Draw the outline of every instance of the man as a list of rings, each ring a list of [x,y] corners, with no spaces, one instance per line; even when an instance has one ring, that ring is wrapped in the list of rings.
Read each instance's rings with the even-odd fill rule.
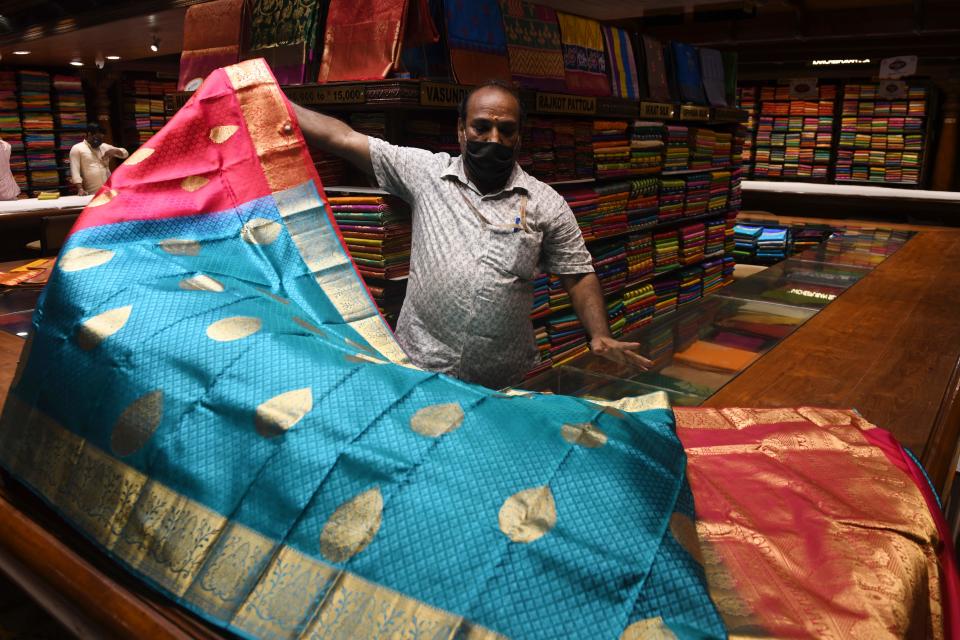
[[[11,152],[12,148],[10,144],[0,138],[0,201],[15,200],[20,193],[20,189],[15,180],[10,167]]]
[[[415,365],[494,388],[516,385],[536,363],[537,355],[529,314],[532,306],[532,281],[539,266],[561,280],[588,335],[593,353],[646,369],[651,363],[633,351],[640,345],[616,340],[610,334],[602,291],[572,210],[555,190],[525,173],[516,162],[523,114],[516,93],[506,84],[491,82],[473,89],[461,103],[457,127],[461,157],[398,146],[358,133],[339,120],[293,106],[308,143],[347,160],[375,178],[381,188],[411,204],[413,219],[411,262],[407,294],[397,325],[397,339]]]
[[[84,140],[74,145],[69,153],[71,176],[71,181],[77,190],[78,195],[87,195],[96,193],[110,176],[109,162],[110,158],[125,159],[130,154],[124,149],[104,143],[102,139],[104,131],[98,123],[92,122],[87,125],[86,134]]]

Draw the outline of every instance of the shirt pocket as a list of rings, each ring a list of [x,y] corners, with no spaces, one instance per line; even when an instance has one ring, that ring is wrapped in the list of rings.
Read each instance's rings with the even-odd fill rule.
[[[525,281],[532,280],[536,274],[540,257],[543,232],[490,228],[488,236],[489,247],[484,256],[489,266]]]

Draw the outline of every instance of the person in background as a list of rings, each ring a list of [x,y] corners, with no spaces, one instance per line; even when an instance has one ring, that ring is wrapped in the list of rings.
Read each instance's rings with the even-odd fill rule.
[[[0,138],[0,201],[3,201],[16,199],[20,192],[20,189],[15,180],[10,167],[11,145]]]
[[[96,193],[110,176],[109,159],[114,158],[122,160],[130,156],[127,150],[103,142],[102,138],[104,130],[98,123],[92,122],[87,125],[85,139],[71,147],[70,158],[71,182],[77,190],[78,195],[88,195]]]
[[[593,354],[644,370],[652,363],[635,351],[639,343],[618,341],[611,334],[602,290],[573,212],[561,196],[549,186],[528,175],[516,162],[524,113],[514,88],[493,80],[470,90],[460,105],[458,125],[460,157],[392,144],[358,133],[339,120],[292,105],[308,144],[346,159],[377,180],[379,187],[407,201],[412,206],[413,232],[409,281],[395,336],[415,365],[494,388],[517,385],[538,360],[530,317],[533,299],[533,281],[538,269],[557,275],[570,297],[572,305],[588,336]]]

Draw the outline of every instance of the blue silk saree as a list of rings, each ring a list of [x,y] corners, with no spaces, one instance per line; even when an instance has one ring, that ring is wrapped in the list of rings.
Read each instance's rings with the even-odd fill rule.
[[[165,128],[120,167],[83,213],[64,248],[35,315],[31,337],[0,422],[0,464],[129,571],[200,616],[246,638],[689,638],[725,636],[724,626],[707,592],[703,568],[697,562],[694,505],[685,474],[686,460],[664,395],[651,396],[610,406],[570,397],[497,392],[412,367],[384,323],[344,248],[291,109],[262,59],[215,71]]]

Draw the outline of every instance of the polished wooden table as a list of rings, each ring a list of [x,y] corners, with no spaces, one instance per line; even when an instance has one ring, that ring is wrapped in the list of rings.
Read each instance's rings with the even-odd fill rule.
[[[955,461],[960,430],[960,278],[956,277],[960,256],[960,229],[923,230],[893,255],[705,402],[705,406],[815,406],[858,409],[868,420],[893,432],[899,440],[918,454],[942,492]],[[0,491],[0,567],[71,630],[82,636],[156,638],[216,637],[218,633],[130,576],[74,531],[29,493],[14,483]],[[0,331],[0,405],[5,399],[24,343],[22,339]]]

